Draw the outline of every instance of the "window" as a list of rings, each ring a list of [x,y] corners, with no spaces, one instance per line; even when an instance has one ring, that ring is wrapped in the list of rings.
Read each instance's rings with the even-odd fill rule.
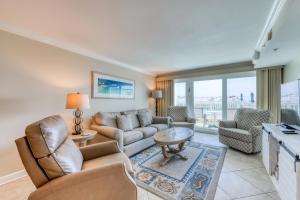
[[[186,83],[184,82],[176,82],[174,88],[174,92],[175,96],[174,101],[174,105],[179,106],[185,106],[186,104]]]
[[[195,81],[194,82],[194,112],[196,120],[196,125],[197,125],[204,128],[217,128],[219,120],[222,120],[222,79],[215,79],[217,80]]]
[[[256,108],[256,77],[244,77],[240,78],[235,78],[227,79],[227,119],[230,120],[234,119],[234,116],[237,109],[242,107],[247,108]]]
[[[236,110],[243,107],[248,108],[256,108],[256,81],[255,72],[242,72],[244,73],[228,74],[218,76],[195,78],[175,81],[174,86],[174,105],[181,106],[187,106],[190,112],[196,119],[196,124],[195,129],[204,132],[215,132],[219,125],[219,120],[233,120]]]

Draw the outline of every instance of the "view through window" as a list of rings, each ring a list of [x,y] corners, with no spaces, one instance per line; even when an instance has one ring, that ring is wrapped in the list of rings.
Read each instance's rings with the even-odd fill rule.
[[[186,104],[186,83],[184,82],[177,82],[176,84],[175,82],[174,91],[175,95],[173,96],[175,96],[174,100],[174,104],[177,106],[185,106]]]
[[[216,130],[218,128],[220,120],[233,120],[236,110],[243,107],[246,108],[256,108],[256,76],[234,77],[225,77],[217,79],[207,80],[190,80],[175,82],[174,87],[175,99],[173,104],[180,106],[187,106],[196,119],[196,128],[207,129],[212,129]],[[191,91],[191,94],[187,95],[187,91]]]
[[[194,113],[196,120],[196,124],[201,127],[208,128],[216,128],[218,127],[218,123],[222,118],[222,82],[221,78],[216,80],[196,81],[194,81]]]
[[[256,108],[256,77],[244,77],[240,78],[237,78],[227,79],[227,120],[233,120],[234,118],[235,113],[238,108]]]

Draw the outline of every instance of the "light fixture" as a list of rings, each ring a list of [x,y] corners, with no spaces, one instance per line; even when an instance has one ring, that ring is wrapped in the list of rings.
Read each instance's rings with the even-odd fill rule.
[[[89,99],[88,95],[87,94],[73,93],[69,93],[68,95],[67,93],[66,104],[66,109],[75,109],[74,113],[74,118],[73,123],[74,121],[73,135],[78,135],[82,133],[83,129],[81,125],[82,121],[83,123],[82,114],[83,114],[82,109],[86,109],[90,108]]]
[[[287,0],[274,0],[274,2],[262,31],[255,47],[255,51],[252,60],[253,64],[257,64],[261,56],[261,52],[263,52],[263,50],[273,38],[273,33],[272,29],[280,15],[280,14],[284,8],[285,4],[286,4]]]
[[[163,97],[162,92],[162,90],[156,90],[152,91],[152,98],[154,98],[156,102],[155,108],[156,110],[156,117],[158,115],[157,100],[162,98]]]

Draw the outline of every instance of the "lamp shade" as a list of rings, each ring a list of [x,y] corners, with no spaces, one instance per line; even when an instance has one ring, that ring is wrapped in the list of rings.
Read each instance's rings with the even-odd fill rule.
[[[87,94],[73,93],[69,93],[68,95],[67,93],[66,104],[66,109],[86,109],[90,108],[89,99],[88,95]]]
[[[156,90],[152,91],[152,98],[157,99],[162,98],[162,90]]]

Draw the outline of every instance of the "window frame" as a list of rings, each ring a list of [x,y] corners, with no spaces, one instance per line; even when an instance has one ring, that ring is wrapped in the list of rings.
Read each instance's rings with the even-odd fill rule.
[[[190,112],[193,118],[194,116],[194,81],[201,81],[210,80],[221,79],[222,81],[222,120],[227,120],[228,103],[227,100],[228,100],[227,93],[228,88],[227,87],[227,81],[228,79],[237,78],[256,77],[256,75],[255,71],[249,71],[245,72],[241,72],[237,73],[227,74],[208,76],[195,77],[183,79],[175,79],[174,82],[174,106],[175,104],[175,84],[178,83],[185,82],[186,86],[186,92],[185,96],[186,96],[185,102],[187,107]],[[198,127],[196,126],[195,130],[207,133],[217,133],[217,131],[213,129],[208,128]]]

